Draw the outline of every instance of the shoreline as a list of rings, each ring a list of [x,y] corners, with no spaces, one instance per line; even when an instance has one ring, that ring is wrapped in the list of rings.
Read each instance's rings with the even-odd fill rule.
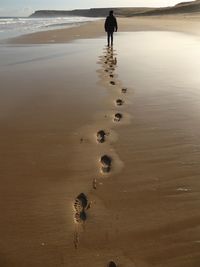
[[[119,26],[119,32],[151,31],[171,31],[180,32],[197,35],[200,35],[200,15],[171,15],[159,16],[143,17],[121,18],[117,18]],[[97,20],[99,21],[85,23],[84,25],[80,25],[76,27],[61,29],[50,30],[46,31],[38,32],[22,35],[18,37],[5,40],[3,43],[10,44],[41,44],[64,43],[69,42],[78,39],[84,39],[95,38],[105,36],[104,27],[103,29],[104,20]]]

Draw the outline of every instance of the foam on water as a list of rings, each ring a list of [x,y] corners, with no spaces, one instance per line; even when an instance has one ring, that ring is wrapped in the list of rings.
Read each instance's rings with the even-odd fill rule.
[[[52,29],[66,27],[71,27],[79,25],[81,23],[97,20],[97,18],[96,18],[70,16],[68,17],[64,17],[42,18],[17,18],[19,17],[11,18],[0,18],[0,39],[2,39],[17,36],[23,34],[39,31],[49,30]]]

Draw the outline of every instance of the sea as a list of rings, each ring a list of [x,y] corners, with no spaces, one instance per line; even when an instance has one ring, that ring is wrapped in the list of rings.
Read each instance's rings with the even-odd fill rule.
[[[83,23],[85,23],[91,21],[98,20],[99,18],[82,17],[76,16],[68,16],[66,17],[62,17],[42,18],[38,18],[16,17],[0,17],[0,40],[18,36],[21,35],[40,31],[51,30],[55,29],[71,27],[75,27]]]

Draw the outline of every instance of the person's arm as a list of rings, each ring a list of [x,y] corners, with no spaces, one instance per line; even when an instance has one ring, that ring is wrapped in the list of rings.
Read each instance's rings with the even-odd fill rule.
[[[116,18],[115,19],[115,29],[116,33],[118,30],[118,26]]]
[[[106,21],[108,21],[107,17],[104,24],[104,28],[107,33],[107,26],[108,22]]]

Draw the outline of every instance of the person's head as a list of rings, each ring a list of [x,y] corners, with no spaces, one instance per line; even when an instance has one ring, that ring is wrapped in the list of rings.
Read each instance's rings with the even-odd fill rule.
[[[112,16],[113,14],[113,10],[111,10],[110,12],[109,10],[109,15]]]

